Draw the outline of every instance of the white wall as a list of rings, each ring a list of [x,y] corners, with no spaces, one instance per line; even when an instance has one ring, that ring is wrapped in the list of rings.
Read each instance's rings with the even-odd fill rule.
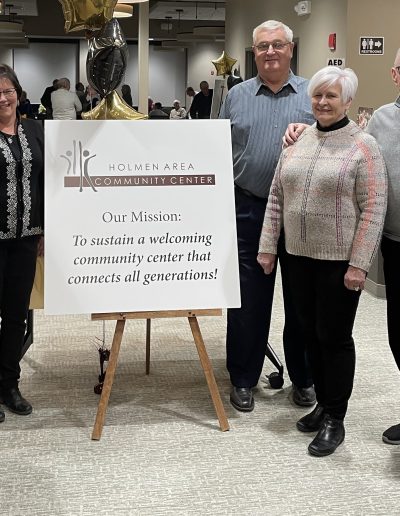
[[[21,86],[27,93],[31,103],[39,103],[42,95],[46,87],[50,85],[55,78],[67,77],[71,83],[71,90],[75,87],[77,76],[77,61],[78,45],[74,43],[37,43],[31,42],[29,49],[14,49],[14,68],[19,79]]]
[[[212,89],[213,88],[214,82],[217,77],[215,67],[212,62],[220,57],[224,49],[224,43],[199,43],[192,47],[187,49],[187,86],[192,86],[197,92],[199,89],[199,85],[201,81],[207,81]]]
[[[220,57],[225,47],[225,43],[198,43],[194,46],[187,49],[187,86],[192,86],[194,90],[199,91],[199,85],[201,81],[207,81],[212,89],[214,88],[214,83],[217,78],[222,79],[222,77],[217,77],[215,67],[212,62]],[[185,95],[182,97],[185,106],[189,109],[192,101],[193,100]]]
[[[173,50],[156,51],[154,46],[150,46],[149,65],[149,95],[155,102],[159,101],[166,106],[172,106],[174,100],[179,99],[183,101],[186,87],[185,83],[186,69],[186,56],[184,52]],[[134,81],[133,84],[137,84],[137,66],[136,66],[134,75],[130,75]],[[135,57],[131,51],[131,60]],[[135,58],[137,63],[137,52]]]
[[[0,63],[5,64],[12,67],[13,65],[13,53],[11,48],[1,47],[0,45]]]
[[[216,71],[210,60],[218,59],[225,47],[221,42],[214,44],[199,44],[188,53],[176,50],[156,50],[155,46],[150,46],[149,66],[150,82],[149,96],[155,101],[159,101],[166,106],[171,106],[174,99],[180,99],[184,105],[186,100],[185,94],[186,86],[192,84],[194,88],[198,89],[200,81],[207,80],[212,88],[216,76],[211,73]],[[14,67],[24,90],[33,104],[39,102],[45,88],[51,84],[54,78],[66,77],[70,78],[72,90],[78,80],[87,85],[86,70],[87,46],[86,40],[80,40],[79,43],[39,43],[31,42],[29,49],[14,49]],[[138,104],[138,94],[137,90],[138,76],[137,44],[129,44],[129,59],[124,82],[131,86],[134,106]],[[5,53],[5,58],[11,60],[12,54]],[[186,66],[188,71],[188,77],[186,81]]]
[[[85,39],[79,41],[79,69],[78,78],[77,82],[82,82],[85,86],[88,84],[86,72],[86,62],[88,51],[88,41]]]

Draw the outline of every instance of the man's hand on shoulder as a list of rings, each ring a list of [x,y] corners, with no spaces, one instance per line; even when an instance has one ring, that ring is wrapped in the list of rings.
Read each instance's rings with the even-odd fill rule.
[[[282,139],[283,143],[283,148],[289,147],[289,146],[294,144],[302,133],[309,125],[304,123],[291,123],[293,124],[289,124]]]

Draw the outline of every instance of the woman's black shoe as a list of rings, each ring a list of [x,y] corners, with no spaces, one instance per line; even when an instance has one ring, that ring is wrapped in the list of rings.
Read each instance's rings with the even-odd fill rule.
[[[399,424],[392,426],[385,431],[382,436],[382,438],[384,442],[389,444],[400,445],[400,424]]]
[[[0,408],[0,422],[3,422],[5,419],[5,414]]]
[[[328,415],[326,415],[323,423],[317,435],[310,444],[308,448],[309,454],[320,457],[332,454],[343,441],[345,436],[345,432],[343,420],[334,419]]]
[[[18,388],[19,387],[5,388],[1,389],[1,395],[4,405],[11,411],[19,415],[29,415],[32,411],[32,406],[27,400],[23,398]]]
[[[299,431],[304,432],[312,432],[317,431],[320,429],[323,422],[325,418],[324,408],[318,404],[317,404],[313,411],[303,417],[297,421],[296,426]]]

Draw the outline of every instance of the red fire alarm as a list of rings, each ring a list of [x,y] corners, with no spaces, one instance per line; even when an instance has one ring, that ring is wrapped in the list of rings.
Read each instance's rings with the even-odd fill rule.
[[[329,33],[328,43],[329,49],[332,50],[336,50],[336,33],[331,33],[330,35]]]

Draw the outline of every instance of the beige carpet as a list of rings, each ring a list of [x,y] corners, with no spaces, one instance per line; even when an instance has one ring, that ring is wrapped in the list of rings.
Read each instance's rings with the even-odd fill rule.
[[[252,414],[239,414],[229,404],[229,382],[225,367],[225,317],[200,319],[200,325],[213,365],[231,427],[229,432],[220,432],[187,320],[156,320],[153,325],[151,374],[146,378],[144,362],[145,322],[128,322],[102,439],[98,442],[90,440],[99,397],[92,392],[99,372],[96,338],[102,338],[102,323],[92,322],[85,316],[46,317],[41,311],[35,312],[35,342],[24,358],[21,390],[34,404],[34,413],[26,418],[6,412],[6,421],[0,425],[0,515],[28,515],[313,515],[400,515],[400,447],[382,444],[381,434],[389,425],[400,422],[400,376],[388,349],[385,324],[385,302],[363,294],[358,315],[355,334],[358,352],[355,388],[346,422],[346,441],[333,456],[319,459],[308,456],[306,449],[311,437],[297,432],[294,422],[307,411],[292,405],[289,399],[290,386],[286,377],[284,390],[275,391],[262,379],[256,393],[256,408]],[[280,290],[278,285],[270,340],[281,357],[282,312]],[[107,342],[111,341],[112,323],[107,323]],[[273,370],[266,360],[265,373]]]

